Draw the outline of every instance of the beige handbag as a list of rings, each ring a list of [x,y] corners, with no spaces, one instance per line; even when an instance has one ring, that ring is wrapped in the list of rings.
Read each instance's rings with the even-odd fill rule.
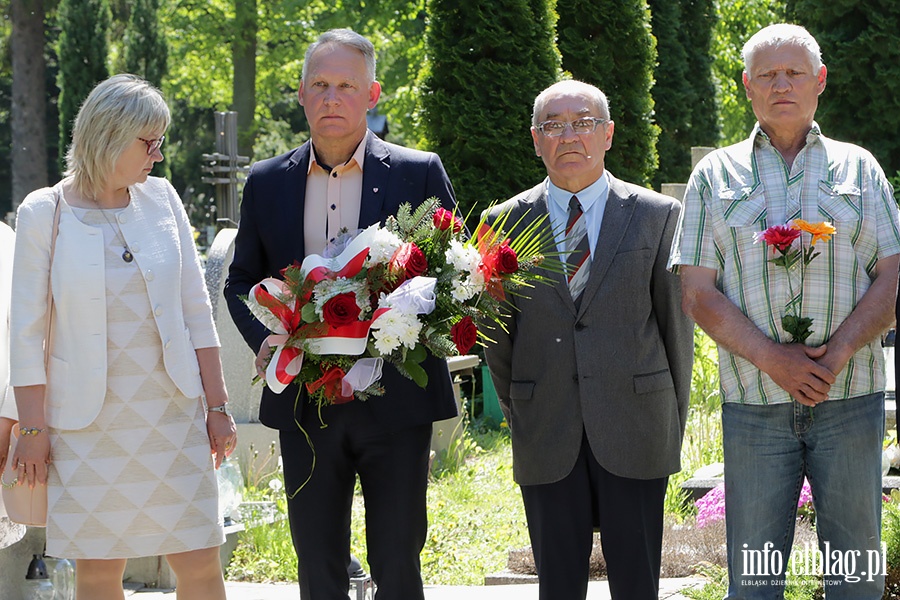
[[[13,467],[13,459],[18,438],[18,427],[14,427],[8,458],[0,477],[0,487],[2,487],[2,497],[6,512],[11,521],[25,525],[46,527],[48,509],[47,486],[43,484],[36,484],[34,488],[18,484],[17,471]],[[50,347],[50,339],[53,304],[50,278],[48,275],[47,308],[47,316],[45,330],[44,356],[45,372],[48,372]],[[60,193],[57,194],[50,248],[50,257],[48,273],[52,267],[60,216]]]

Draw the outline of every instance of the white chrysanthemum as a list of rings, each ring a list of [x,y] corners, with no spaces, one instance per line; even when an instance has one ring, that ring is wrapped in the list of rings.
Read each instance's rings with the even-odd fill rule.
[[[421,321],[414,315],[406,314],[396,310],[391,310],[378,317],[371,325],[375,348],[382,354],[390,354],[402,344],[409,348],[415,347],[422,327]]]
[[[313,296],[316,313],[319,319],[323,319],[322,308],[332,297],[345,293],[354,293],[356,297],[356,303],[364,314],[369,309],[368,300],[368,291],[364,281],[345,279],[347,278],[339,278],[335,279],[325,279],[316,284],[313,291]]]
[[[475,293],[471,286],[466,286],[466,281],[460,278],[456,278],[453,283],[453,287],[451,290],[451,295],[454,300],[461,303],[466,301],[473,297]]]
[[[479,294],[484,291],[485,286],[484,275],[477,270],[472,273],[464,277],[458,277],[453,282],[453,286],[451,290],[451,296],[458,302],[464,302]]]
[[[485,287],[485,280],[483,272],[478,269],[473,270],[467,279],[467,284],[472,286],[476,289],[476,293],[479,293],[483,291]]]
[[[380,228],[374,232],[369,248],[369,256],[366,263],[366,267],[370,267],[377,264],[387,263],[403,242],[397,235],[384,228]]]
[[[398,336],[402,344],[411,349],[415,347],[418,341],[423,324],[416,315],[412,315],[402,314],[403,326],[398,328]]]
[[[445,257],[448,263],[452,264],[456,271],[461,271],[471,273],[476,271],[481,261],[481,256],[475,247],[464,244],[457,240],[451,240],[450,245],[445,253]]]
[[[382,331],[373,332],[374,344],[375,347],[378,352],[384,355],[389,355],[400,346],[400,340],[395,336],[390,335],[386,332]]]

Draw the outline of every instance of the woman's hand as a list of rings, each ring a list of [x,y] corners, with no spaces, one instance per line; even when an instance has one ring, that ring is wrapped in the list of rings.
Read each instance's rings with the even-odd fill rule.
[[[19,435],[13,459],[13,465],[17,470],[17,476],[19,485],[27,484],[31,489],[37,484],[47,484],[48,466],[51,461],[49,436],[46,429],[35,434]]]
[[[236,426],[233,419],[230,415],[219,412],[208,412],[206,422],[208,435],[210,442],[211,452],[215,458],[215,468],[218,469],[225,457],[230,455],[235,450],[237,437],[236,432]]]
[[[228,395],[226,389],[217,347],[196,349],[201,378],[206,398],[206,405],[211,408],[225,406],[228,400]],[[225,412],[208,412],[206,421],[208,434],[212,453],[215,457],[215,468],[218,469],[225,457],[229,455],[234,451],[236,443],[236,428],[233,418]]]

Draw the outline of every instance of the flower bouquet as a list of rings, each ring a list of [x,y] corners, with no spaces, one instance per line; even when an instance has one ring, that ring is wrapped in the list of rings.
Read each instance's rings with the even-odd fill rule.
[[[754,235],[754,243],[764,241],[778,256],[768,261],[784,268],[787,272],[790,296],[785,309],[786,314],[782,318],[782,328],[793,337],[790,342],[804,343],[813,332],[811,328],[813,321],[810,317],[802,317],[802,283],[808,266],[820,253],[814,249],[817,241],[828,242],[836,230],[830,222],[811,223],[801,219],[795,219],[784,225],[776,225]],[[800,268],[800,289],[795,294],[792,282],[792,272],[798,263]],[[802,237],[803,232],[811,236],[809,246],[805,246]],[[798,240],[799,248],[794,247],[794,242]]]
[[[254,286],[246,301],[252,313],[273,332],[267,340],[273,350],[266,372],[265,383],[278,394],[293,382],[301,383],[318,407],[384,394],[379,382],[385,360],[421,387],[427,386],[427,374],[421,365],[429,352],[440,358],[468,353],[481,335],[475,322],[486,319],[501,320],[507,295],[545,278],[532,270],[546,260],[545,248],[553,248],[553,238],[540,218],[522,229],[515,239],[505,237],[503,218],[491,227],[481,220],[472,239],[468,237],[460,219],[433,197],[415,208],[403,203],[396,216],[353,235],[344,233],[321,256],[313,255],[282,270],[283,280],[269,278]]]

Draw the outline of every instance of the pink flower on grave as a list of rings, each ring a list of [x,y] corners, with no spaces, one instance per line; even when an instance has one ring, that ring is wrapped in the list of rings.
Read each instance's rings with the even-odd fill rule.
[[[698,512],[696,520],[696,527],[701,528],[725,518],[725,498],[724,483],[720,483],[695,502]]]
[[[810,484],[806,478],[804,478],[804,482],[801,490],[798,502],[798,508],[801,508],[808,504],[811,504],[813,500]]]
[[[701,498],[695,502],[698,512],[696,520],[696,527],[701,528],[725,518],[725,490],[724,483],[720,483]],[[810,484],[805,478],[800,493],[797,506],[801,508],[807,507],[811,509],[813,499]]]

